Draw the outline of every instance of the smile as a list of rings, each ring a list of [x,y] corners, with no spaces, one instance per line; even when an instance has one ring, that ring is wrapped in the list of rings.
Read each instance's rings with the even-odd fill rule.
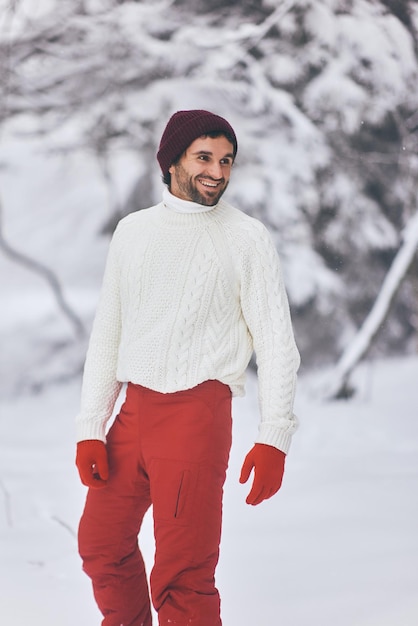
[[[216,183],[217,182],[211,182],[207,180],[203,179],[198,179],[201,184],[207,187],[214,188],[215,188],[221,184],[220,182]]]

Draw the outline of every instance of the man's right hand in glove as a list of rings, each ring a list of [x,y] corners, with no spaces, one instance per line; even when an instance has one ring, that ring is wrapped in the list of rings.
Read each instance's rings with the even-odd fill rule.
[[[108,460],[106,446],[101,440],[84,440],[77,443],[76,464],[80,475],[81,481],[85,486],[93,488],[101,488],[106,486],[109,475]]]

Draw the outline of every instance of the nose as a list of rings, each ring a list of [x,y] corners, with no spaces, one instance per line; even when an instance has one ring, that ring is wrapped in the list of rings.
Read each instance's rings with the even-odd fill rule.
[[[222,165],[219,163],[215,161],[211,162],[207,169],[208,173],[213,179],[218,180],[223,178],[223,174]]]

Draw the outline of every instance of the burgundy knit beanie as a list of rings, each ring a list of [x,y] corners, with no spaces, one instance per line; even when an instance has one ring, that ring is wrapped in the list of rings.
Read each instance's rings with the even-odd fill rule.
[[[174,113],[168,122],[162,136],[157,156],[163,175],[166,175],[171,165],[188,147],[197,138],[210,132],[224,132],[231,136],[235,155],[237,151],[237,141],[234,130],[231,126],[224,118],[205,110],[187,110]]]

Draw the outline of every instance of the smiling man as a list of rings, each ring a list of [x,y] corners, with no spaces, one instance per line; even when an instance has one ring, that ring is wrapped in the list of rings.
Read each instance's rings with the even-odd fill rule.
[[[207,206],[212,206],[217,204],[227,187],[234,158],[234,149],[229,139],[216,133],[211,133],[195,140],[186,150],[179,161],[171,165],[169,172],[171,177],[170,188],[172,194],[184,200],[191,201]]]
[[[92,579],[95,598],[103,616],[102,626],[152,626],[147,576],[138,544],[138,535],[145,512],[152,504],[156,552],[150,580],[151,596],[161,626],[221,626],[220,601],[214,578],[219,553],[223,490],[231,443],[231,397],[244,394],[245,372],[252,354],[256,352],[261,416],[257,441],[244,460],[239,482],[245,483],[254,469],[253,483],[246,501],[254,506],[276,493],[281,485],[286,455],[297,423],[292,410],[299,356],[294,340],[279,260],[268,232],[261,223],[220,199],[227,188],[237,151],[235,131],[224,118],[202,109],[174,113],[164,131],[157,156],[166,186],[161,204],[131,214],[119,222],[110,246],[101,295],[90,340],[84,372],[81,407],[77,420],[78,440],[76,461],[82,481],[89,489],[79,529],[79,548],[85,571]],[[105,430],[123,383],[127,383],[125,400],[107,435]]]

